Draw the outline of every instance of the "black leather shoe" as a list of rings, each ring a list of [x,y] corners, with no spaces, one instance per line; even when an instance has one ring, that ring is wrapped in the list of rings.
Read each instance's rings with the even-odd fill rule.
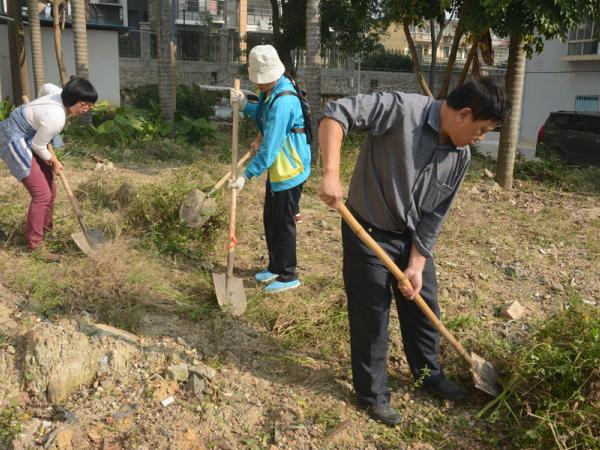
[[[466,396],[465,391],[446,377],[442,377],[442,378],[434,383],[425,382],[423,386],[424,390],[428,392],[441,399],[455,401],[465,400]]]
[[[391,427],[395,426],[401,422],[401,417],[399,413],[388,404],[377,404],[375,405],[371,405],[366,408],[366,410],[370,417],[376,421],[382,423]]]

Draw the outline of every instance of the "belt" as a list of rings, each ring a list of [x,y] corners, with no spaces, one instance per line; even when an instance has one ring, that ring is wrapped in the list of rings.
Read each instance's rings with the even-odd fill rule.
[[[305,129],[303,128],[293,128],[289,131],[292,133],[305,133]]]
[[[394,230],[386,230],[378,228],[362,218],[347,202],[346,204],[348,209],[359,223],[366,229],[370,232],[374,229],[380,231],[384,233],[388,233],[394,235],[402,235],[408,232],[407,226],[403,223],[401,228]]]

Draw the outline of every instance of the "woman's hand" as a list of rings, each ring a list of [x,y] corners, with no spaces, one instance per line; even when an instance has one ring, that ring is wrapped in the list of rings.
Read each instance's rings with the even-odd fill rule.
[[[51,159],[45,162],[49,165],[50,165],[54,173],[57,175],[62,171],[64,170],[64,168],[62,164],[57,158],[54,154]]]

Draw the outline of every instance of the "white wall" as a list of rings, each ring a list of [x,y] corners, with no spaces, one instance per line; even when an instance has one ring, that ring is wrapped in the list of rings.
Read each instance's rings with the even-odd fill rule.
[[[536,142],[538,128],[544,123],[550,112],[560,110],[575,110],[575,97],[579,95],[600,95],[600,59],[591,61],[561,61],[560,56],[566,56],[566,44],[557,40],[545,41],[544,50],[541,54],[533,56],[532,60],[527,61],[521,121],[521,140]]]
[[[117,31],[88,29],[88,55],[90,80],[98,91],[99,99],[107,100],[115,104],[120,104],[120,87],[119,68],[118,35]],[[54,48],[53,30],[49,27],[42,27],[42,40],[45,75],[45,81],[60,85],[59,77]],[[0,24],[0,94],[2,98],[8,96],[12,97],[12,87],[9,64],[8,35],[8,27]],[[62,39],[64,58],[68,76],[75,74],[74,50],[71,29],[65,29]],[[30,89],[33,93],[33,77],[31,61],[31,52],[27,51],[27,61],[29,72]],[[28,27],[25,27],[25,47],[30,50]]]

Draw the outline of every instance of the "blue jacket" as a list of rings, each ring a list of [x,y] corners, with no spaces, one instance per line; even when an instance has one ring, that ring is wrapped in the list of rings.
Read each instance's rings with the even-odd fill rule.
[[[250,161],[244,173],[248,179],[259,176],[268,168],[271,187],[274,192],[290,189],[304,182],[310,174],[310,168],[311,156],[305,133],[294,133],[291,129],[304,128],[304,121],[300,101],[295,95],[281,95],[276,101],[272,102],[278,93],[285,91],[294,91],[294,86],[288,78],[282,76],[276,83],[268,99],[265,102],[264,93],[260,93],[258,103],[247,103],[244,113],[255,119],[263,137],[261,145],[257,153]]]

